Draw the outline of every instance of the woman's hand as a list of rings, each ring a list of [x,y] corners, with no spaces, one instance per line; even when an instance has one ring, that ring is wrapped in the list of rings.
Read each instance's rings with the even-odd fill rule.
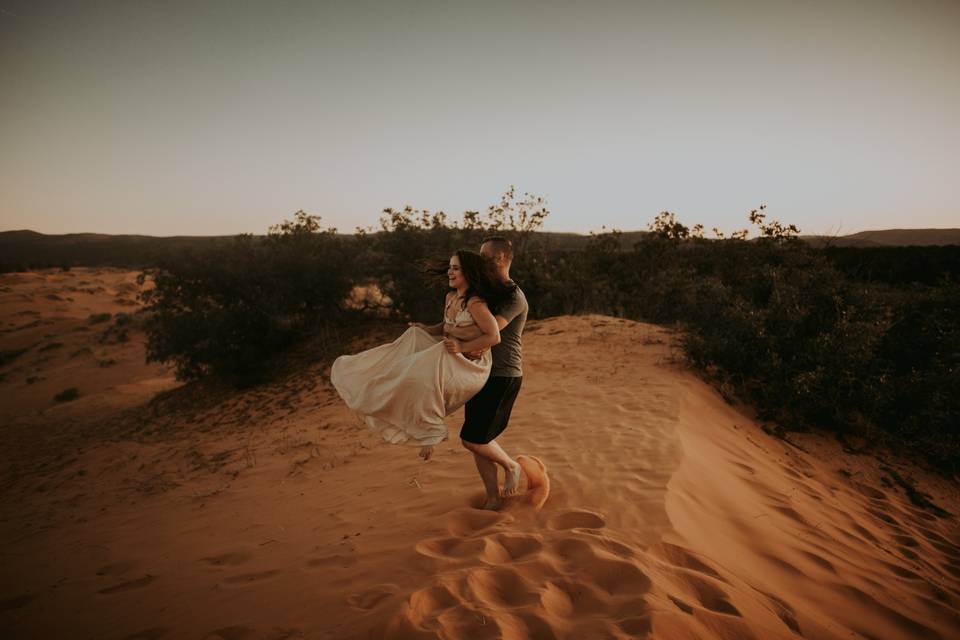
[[[462,343],[456,338],[451,337],[447,336],[443,341],[445,348],[448,353],[455,354],[462,353]]]

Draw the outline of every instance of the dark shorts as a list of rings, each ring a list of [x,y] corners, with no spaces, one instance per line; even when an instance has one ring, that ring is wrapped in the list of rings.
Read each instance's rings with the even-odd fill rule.
[[[460,433],[460,439],[476,444],[487,444],[503,432],[507,426],[514,403],[522,383],[522,377],[496,377],[490,376],[481,390],[465,404],[465,420]]]

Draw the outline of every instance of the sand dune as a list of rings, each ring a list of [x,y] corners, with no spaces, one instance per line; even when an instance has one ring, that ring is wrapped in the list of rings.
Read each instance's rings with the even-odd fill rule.
[[[790,434],[791,444],[767,435],[745,410],[732,406],[680,365],[673,334],[663,328],[596,315],[532,322],[525,336],[526,379],[503,444],[512,453],[535,455],[549,468],[550,495],[539,510],[530,494],[511,499],[500,513],[479,510],[483,495],[470,455],[450,441],[425,464],[412,448],[384,445],[365,431],[331,390],[321,362],[277,383],[240,393],[202,393],[176,387],[169,372],[131,363],[124,383],[134,389],[118,408],[108,404],[123,386],[103,379],[88,395],[106,397],[60,424],[67,408],[42,397],[11,400],[29,374],[56,378],[55,390],[77,375],[77,386],[100,367],[65,371],[67,360],[51,360],[47,374],[16,368],[29,351],[1,369],[5,427],[15,436],[3,450],[19,472],[6,476],[3,488],[0,630],[5,637],[180,638],[730,638],[950,638],[960,636],[960,531],[955,517],[914,505],[891,473],[910,480],[950,515],[960,510],[957,486],[890,459],[848,454],[822,435]],[[6,280],[3,295],[65,296],[61,289],[34,286],[31,293]],[[15,448],[29,442],[27,426],[54,432],[44,450]],[[3,299],[6,327],[33,307]],[[71,312],[60,322],[85,322],[91,311]],[[168,390],[159,400],[136,408],[160,388]],[[89,424],[90,410],[114,417]],[[459,415],[448,420],[455,440]],[[387,338],[377,334],[355,349]]]

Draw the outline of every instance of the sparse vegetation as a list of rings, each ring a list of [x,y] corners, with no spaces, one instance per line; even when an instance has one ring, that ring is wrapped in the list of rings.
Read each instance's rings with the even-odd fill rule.
[[[263,380],[270,369],[273,356],[308,335],[349,319],[350,313],[342,306],[354,282],[347,274],[355,267],[355,256],[333,229],[322,229],[318,218],[301,211],[291,220],[272,227],[266,239],[242,235],[209,251],[185,253],[176,259],[163,260],[158,267],[141,274],[140,283],[150,276],[156,287],[141,295],[150,313],[144,324],[148,337],[147,361],[173,361],[178,379],[193,379],[211,374],[243,386]]]
[[[0,351],[0,366],[5,366],[18,358],[29,350],[29,347]]]
[[[822,426],[850,436],[911,446],[944,469],[956,470],[960,464],[960,436],[953,427],[960,418],[958,367],[960,302],[960,253],[949,247],[907,248],[910,258],[898,267],[895,249],[860,249],[821,247],[799,240],[796,226],[768,219],[765,205],[748,213],[749,228],[725,236],[715,229],[708,239],[701,225],[687,226],[669,211],[658,215],[646,234],[626,236],[615,229],[592,235],[581,249],[561,249],[536,232],[549,213],[542,198],[526,194],[518,200],[512,188],[483,214],[466,211],[461,221],[410,207],[384,210],[379,230],[365,229],[346,239],[303,212],[272,229],[266,238],[241,236],[212,250],[185,254],[141,275],[154,278],[157,288],[145,294],[150,360],[175,362],[181,380],[212,374],[244,385],[268,377],[273,355],[311,334],[360,318],[373,302],[345,304],[354,286],[374,287],[391,302],[386,312],[395,320],[434,320],[444,285],[428,285],[416,268],[421,258],[446,256],[459,247],[476,248],[484,235],[496,232],[513,238],[517,250],[512,273],[529,297],[532,318],[591,312],[680,326],[688,360],[724,390],[752,403],[777,431]],[[937,278],[922,267],[927,254]]]
[[[105,322],[111,320],[112,314],[110,313],[102,313],[98,314],[93,314],[89,316],[88,321],[89,324],[97,324]]]
[[[57,402],[66,402],[74,400],[79,397],[79,392],[78,388],[74,387],[70,387],[62,391],[54,396],[54,400]]]

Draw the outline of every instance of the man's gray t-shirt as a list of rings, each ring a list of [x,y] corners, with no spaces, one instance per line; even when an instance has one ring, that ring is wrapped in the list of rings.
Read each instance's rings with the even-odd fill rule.
[[[492,347],[492,361],[491,377],[522,377],[522,342],[521,338],[528,314],[528,303],[521,289],[517,287],[514,292],[511,300],[494,314],[504,318],[508,323],[500,332],[501,342]]]

